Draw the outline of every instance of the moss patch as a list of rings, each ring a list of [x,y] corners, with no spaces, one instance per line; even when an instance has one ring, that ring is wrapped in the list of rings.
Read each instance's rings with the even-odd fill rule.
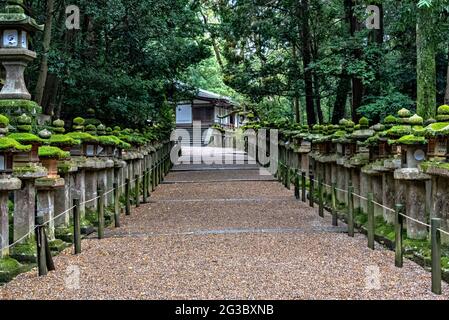
[[[62,150],[60,148],[52,146],[43,146],[41,147],[40,147],[38,152],[40,158],[55,159],[66,159],[70,157],[70,153]]]
[[[91,134],[83,132],[70,132],[65,135],[76,140],[80,140],[82,142],[98,142],[98,138],[91,135]]]
[[[23,268],[23,267],[17,260],[10,258],[3,258],[5,259],[0,259],[0,283],[5,283],[11,280],[20,273],[22,272]]]
[[[24,112],[31,114],[39,113],[43,110],[42,109],[36,102],[27,100],[17,99],[8,99],[4,100],[0,100],[0,112],[6,114],[10,115],[11,114],[17,114],[17,112],[23,113]]]
[[[100,144],[105,145],[116,146],[123,149],[127,149],[131,148],[131,145],[130,144],[123,141],[115,136],[99,136],[98,139]]]
[[[78,145],[82,142],[79,140],[75,139],[70,136],[58,134],[54,135],[52,135],[48,141],[45,142],[49,144],[49,145],[61,147],[66,147],[71,146]]]
[[[0,140],[0,150],[4,151],[9,150],[16,151],[20,151],[27,152],[31,150],[31,145],[23,145],[14,139],[13,139],[9,137],[1,137]]]
[[[397,139],[397,143],[406,145],[425,144],[427,143],[427,141],[424,137],[412,135],[408,135],[401,137],[398,141]]]
[[[30,144],[43,143],[43,140],[37,136],[31,133],[27,133],[24,132],[20,133],[13,133],[7,136],[10,138],[14,139],[22,144]]]

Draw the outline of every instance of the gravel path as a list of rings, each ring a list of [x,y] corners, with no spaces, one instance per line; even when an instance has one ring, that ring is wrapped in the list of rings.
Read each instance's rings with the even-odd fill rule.
[[[218,180],[234,179],[239,173],[219,170],[192,173],[174,172],[167,177],[168,181],[199,180],[195,183],[163,184],[152,195],[150,203],[134,209],[130,217],[122,217],[122,228],[107,230],[105,240],[87,239],[82,242],[83,254],[74,257],[70,248],[54,259],[58,270],[38,279],[35,270],[18,276],[15,280],[0,288],[0,299],[449,299],[449,286],[443,283],[443,295],[437,296],[430,292],[430,273],[411,261],[406,260],[402,269],[394,267],[394,253],[377,246],[375,251],[367,249],[365,236],[347,237],[345,226],[332,227],[329,214],[323,219],[318,217],[317,211],[294,199],[292,191],[285,190],[279,183],[271,181],[250,182],[236,181],[209,183],[201,175]],[[249,170],[244,172],[245,178],[257,180],[258,170]]]

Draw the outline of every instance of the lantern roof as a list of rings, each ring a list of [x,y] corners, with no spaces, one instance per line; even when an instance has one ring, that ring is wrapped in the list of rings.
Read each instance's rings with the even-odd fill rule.
[[[4,28],[7,27],[15,28],[20,27],[28,31],[44,31],[44,25],[39,25],[35,20],[35,19],[26,14],[23,5],[23,0],[10,0],[6,6],[0,11],[0,27]]]

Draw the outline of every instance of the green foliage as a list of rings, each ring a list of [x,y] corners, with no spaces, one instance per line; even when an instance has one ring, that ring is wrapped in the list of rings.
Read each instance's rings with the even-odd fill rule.
[[[76,140],[79,140],[84,143],[93,142],[98,142],[98,138],[88,133],[84,132],[70,132],[65,135]]]
[[[406,136],[402,136],[399,140],[398,138],[397,143],[407,145],[422,144],[426,144],[427,142],[428,141],[424,138],[426,137],[411,135],[404,135]]]
[[[7,128],[9,124],[9,118],[5,116],[0,114],[0,127],[3,128]]]
[[[44,158],[59,159],[57,160],[70,158],[70,153],[62,150],[60,148],[52,146],[41,146],[43,147],[39,147],[39,149],[38,154],[40,158]]]
[[[48,141],[45,142],[49,144],[49,145],[61,147],[65,147],[77,145],[81,144],[80,140],[75,139],[69,135],[53,134]]]
[[[29,145],[23,145],[14,139],[13,139],[9,137],[0,137],[0,150],[4,151],[7,150],[18,151],[22,151],[27,152],[31,150],[31,146]]]
[[[19,142],[23,144],[42,144],[43,142],[43,140],[37,136],[31,133],[22,132],[20,133],[12,133],[8,135],[9,138],[14,139]]]
[[[128,149],[132,146],[131,145],[123,141],[115,136],[107,136],[103,135],[105,136],[99,136],[98,139],[100,144],[105,145],[115,146],[119,147],[123,149]]]
[[[384,118],[390,114],[395,114],[401,109],[405,106],[409,109],[414,109],[414,103],[412,99],[405,95],[398,92],[394,92],[386,96],[379,97],[374,101],[359,108],[359,113],[362,114],[376,122]]]

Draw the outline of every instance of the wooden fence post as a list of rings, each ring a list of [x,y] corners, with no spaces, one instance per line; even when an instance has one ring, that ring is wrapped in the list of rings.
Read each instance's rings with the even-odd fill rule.
[[[130,215],[131,213],[130,194],[130,179],[128,178],[126,178],[125,183],[125,213],[126,215]]]
[[[338,222],[337,203],[336,195],[337,191],[337,183],[333,183],[332,185],[331,192],[331,197],[332,221],[332,225],[334,226],[338,226]]]
[[[432,292],[439,295],[441,294],[441,283],[442,279],[441,268],[441,235],[439,230],[438,230],[441,226],[441,219],[437,218],[431,218],[431,244],[432,266]]]
[[[284,179],[285,177],[284,183],[285,187],[289,190],[290,190],[290,169],[286,164],[285,170],[285,174]]]
[[[403,247],[402,243],[403,237],[403,218],[402,214],[404,214],[404,206],[400,204],[396,204],[395,213],[395,266],[398,267],[402,268],[403,264]]]
[[[302,198],[302,202],[306,202],[306,174],[303,170],[303,172],[301,172],[301,184]]]
[[[75,255],[81,253],[81,237],[80,216],[80,210],[79,212],[80,205],[80,201],[78,198],[74,198],[76,199],[73,199],[73,217],[74,237],[74,241],[73,239],[74,245],[74,251]]]
[[[310,174],[309,175],[309,206],[313,208],[314,206],[314,175]]]
[[[147,195],[147,170],[144,170],[142,180],[142,197],[142,201],[144,204],[148,202]]]
[[[374,216],[374,198],[373,193],[368,193],[367,202],[368,200],[368,218],[367,225],[368,243],[368,247],[373,250],[374,250],[374,231],[375,227]]]
[[[140,207],[140,178],[139,174],[136,174],[135,177],[136,184],[134,185],[136,186],[135,191],[135,203],[136,207]]]
[[[98,218],[98,232],[97,230],[98,235],[98,239],[103,239],[104,237],[104,192],[103,188],[101,186],[97,187],[97,192],[99,196],[98,201],[98,206],[97,210]]]
[[[295,170],[294,187],[294,191],[295,197],[298,201],[300,198],[300,181],[298,171],[298,169]]]
[[[39,276],[44,276],[48,274],[48,271],[52,271],[56,269],[55,268],[48,243],[44,223],[44,217],[40,216],[36,216],[35,220],[36,228],[35,232],[37,248],[37,256],[38,272]]]
[[[323,183],[321,175],[318,179],[318,188],[319,206],[319,215],[320,217],[324,217],[324,207],[323,190]]]
[[[48,274],[48,272],[46,262],[46,257],[44,241],[43,236],[43,226],[44,220],[42,216],[37,216],[35,219],[36,224],[35,235],[36,241],[37,255],[38,275],[40,276],[44,276]]]
[[[351,183],[348,188],[348,232],[348,236],[353,237],[354,237],[354,198],[353,194],[354,192],[354,188]]]
[[[117,182],[115,182],[113,183],[114,195],[114,220],[115,226],[116,228],[120,227],[120,190],[119,186]]]

